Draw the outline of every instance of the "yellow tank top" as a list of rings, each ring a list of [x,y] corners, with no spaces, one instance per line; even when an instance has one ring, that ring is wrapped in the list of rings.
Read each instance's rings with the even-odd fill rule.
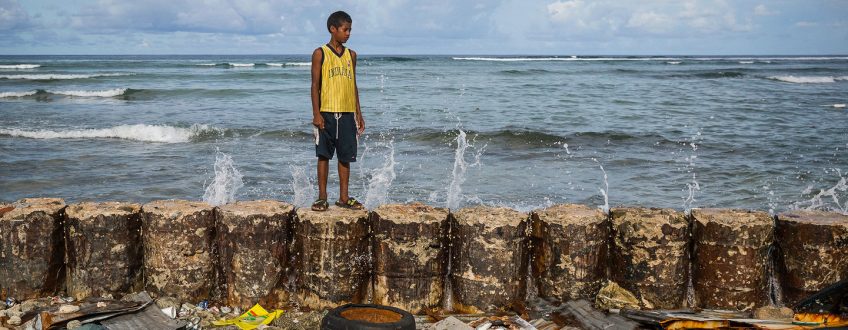
[[[321,76],[320,107],[320,112],[355,112],[356,108],[356,95],[355,76],[349,48],[344,48],[343,52],[340,57],[328,45],[322,45],[323,57]]]

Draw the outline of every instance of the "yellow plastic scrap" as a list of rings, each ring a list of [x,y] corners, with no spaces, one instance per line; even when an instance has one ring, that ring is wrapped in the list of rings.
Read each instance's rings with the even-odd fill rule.
[[[234,325],[243,330],[251,330],[263,325],[268,325],[276,318],[282,315],[284,311],[279,309],[269,312],[257,303],[251,308],[237,318],[227,319],[211,322],[216,326],[221,326]]]

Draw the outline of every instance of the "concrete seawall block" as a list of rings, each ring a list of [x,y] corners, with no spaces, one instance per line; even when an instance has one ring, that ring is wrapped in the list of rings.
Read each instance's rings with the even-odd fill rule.
[[[765,270],[768,262],[768,251],[774,236],[774,220],[766,212],[728,209],[693,209],[691,213],[694,222],[693,227],[694,250],[693,261],[693,281],[697,306],[705,308],[732,309],[747,311],[768,304],[767,278]]]
[[[142,271],[142,253],[140,212],[142,207],[138,204],[115,202],[85,202],[69,205],[66,209],[65,227],[67,280],[66,285],[68,295],[80,300],[86,297],[98,297],[108,294],[118,297],[141,289],[143,284]]]
[[[810,295],[828,286],[848,277],[848,215],[831,212],[813,211],[792,211],[778,215],[777,229],[775,238],[782,250],[783,268],[781,279],[784,296],[784,303],[791,306]]]
[[[640,299],[643,306],[648,308],[671,309],[682,308],[685,303],[689,269],[689,223],[683,213],[669,209],[647,208],[616,208],[611,211],[612,231],[612,241],[610,255],[610,278],[633,293]]]
[[[66,205],[64,200],[56,198],[27,198],[3,207],[4,213],[0,218],[0,301],[10,297],[20,300],[30,299],[55,294],[62,288],[64,279],[64,255],[63,212]]]
[[[451,261],[451,272],[450,276],[454,310],[466,313],[472,313],[502,309],[510,305],[514,300],[523,300],[526,293],[527,265],[529,249],[528,222],[527,214],[506,208],[480,206],[461,209],[454,214],[454,220],[450,227]]]
[[[316,212],[306,208],[297,210],[293,226],[294,240],[292,241],[293,267],[296,273],[295,300],[303,306],[315,309],[329,308],[348,303],[359,303],[366,302],[371,279],[372,259],[369,232],[368,212],[364,210],[350,210],[332,206],[325,212]]]
[[[536,211],[531,214],[533,221],[533,259],[531,263],[532,275],[539,280],[537,284],[540,297],[551,297],[564,300],[593,299],[606,280],[606,266],[608,251],[607,240],[609,233],[609,225],[606,214],[599,209],[581,205],[563,204]]]
[[[280,306],[288,301],[288,294],[284,287],[287,276],[288,255],[287,248],[287,233],[293,209],[291,205],[276,201],[245,201],[219,206],[216,212],[217,237],[220,291],[225,294],[220,298],[228,305],[248,309],[256,303],[269,307]]]
[[[373,236],[374,266],[374,303],[393,306],[415,313],[421,312],[422,308],[438,306],[443,295],[444,280],[447,269],[447,253],[448,243],[446,239],[448,214],[448,210],[420,204],[391,204],[379,206],[371,215]]]
[[[195,302],[211,298],[215,287],[215,264],[217,256],[214,255],[215,221],[214,210],[212,206],[202,202],[174,200],[164,200],[144,204],[142,208],[142,219],[144,254],[144,269],[145,289],[157,296],[172,296],[184,301]]]

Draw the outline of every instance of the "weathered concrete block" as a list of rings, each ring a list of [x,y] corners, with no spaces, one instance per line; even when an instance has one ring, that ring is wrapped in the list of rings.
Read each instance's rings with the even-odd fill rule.
[[[684,307],[688,283],[689,263],[689,223],[683,213],[670,209],[646,208],[618,208],[611,211],[613,237],[610,254],[611,263],[610,274],[611,279],[636,295],[643,306],[652,309],[674,309]]]
[[[442,297],[447,265],[447,245],[446,234],[448,215],[447,210],[420,204],[393,204],[379,206],[371,215],[373,230],[374,276],[374,303],[396,307],[418,314],[424,307],[437,307]]]
[[[127,293],[136,292],[142,288],[143,281],[141,269],[142,265],[141,225],[140,216],[141,206],[137,204],[114,202],[103,202],[97,203],[86,202],[71,205],[66,208],[65,230],[67,279],[66,284],[67,294],[79,300],[88,297],[98,297],[108,294],[119,297]]]
[[[694,254],[693,259],[693,283],[698,306],[705,308],[748,310],[768,304],[767,279],[765,269],[768,262],[768,249],[773,241],[774,221],[766,212],[728,209],[693,209],[691,213],[694,222],[693,233]]]
[[[848,278],[848,215],[831,212],[813,211],[793,211],[778,215],[776,235],[776,240],[781,248],[784,269],[781,275],[782,287],[786,304],[790,306],[820,290],[841,280]]]
[[[301,305],[316,309],[334,307],[347,303],[361,303],[366,302],[372,267],[370,245],[368,216],[366,210],[352,210],[331,206],[326,212],[316,212],[306,208],[298,209],[293,224],[294,239],[292,248],[294,264],[293,268],[297,274],[296,285],[296,299]]]
[[[452,291],[453,309],[460,312],[472,313],[502,309],[508,306],[515,300],[523,300],[526,293],[527,265],[529,249],[528,222],[527,214],[506,208],[477,206],[463,209],[456,212],[450,226],[451,264],[450,276]]]
[[[222,290],[226,295],[223,299],[227,305],[248,309],[257,302],[266,307],[282,306],[289,298],[284,286],[287,273],[288,258],[287,247],[287,231],[293,209],[291,205],[277,201],[245,201],[221,206],[216,210],[217,228],[216,234],[219,251],[220,279]]]
[[[144,269],[145,289],[157,296],[172,296],[184,301],[195,302],[211,298],[215,283],[215,271],[214,264],[217,257],[213,254],[214,242],[214,224],[215,220],[213,207],[203,202],[198,202],[175,200],[153,201],[142,206],[142,220],[144,251]]]
[[[4,214],[0,217],[0,300],[12,297],[18,300],[26,300],[56,293],[61,289],[64,278],[64,261],[63,212],[66,202],[57,198],[27,198],[3,207]]]
[[[533,221],[533,259],[530,263],[534,278],[538,279],[539,296],[556,298],[564,301],[580,299],[593,299],[605,282],[607,257],[608,253],[607,240],[609,233],[609,227],[606,214],[597,208],[573,204],[563,204],[536,211],[531,214]]]

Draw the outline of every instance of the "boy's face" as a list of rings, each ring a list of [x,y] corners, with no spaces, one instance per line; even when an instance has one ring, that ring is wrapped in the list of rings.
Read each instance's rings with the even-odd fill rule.
[[[348,22],[343,22],[339,27],[331,26],[330,29],[331,36],[336,40],[341,43],[346,43],[350,36],[352,23]]]

